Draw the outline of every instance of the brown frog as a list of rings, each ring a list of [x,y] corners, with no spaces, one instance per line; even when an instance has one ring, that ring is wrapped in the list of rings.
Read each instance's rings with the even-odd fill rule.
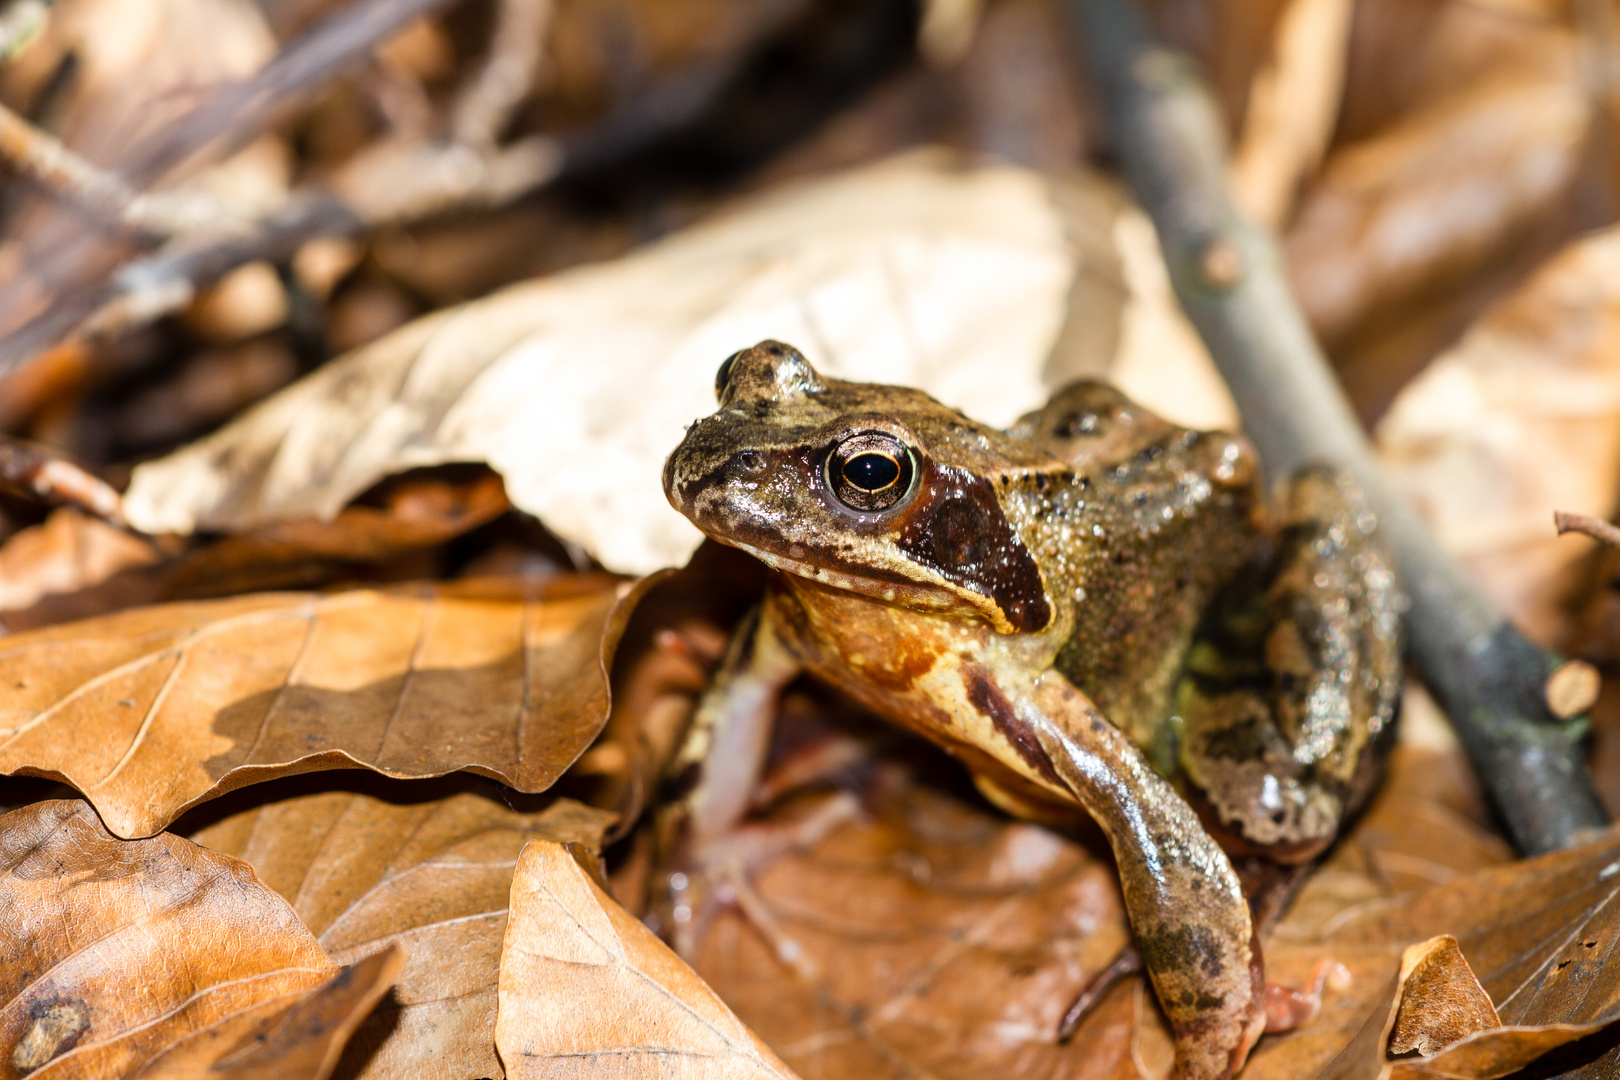
[[[962,759],[988,797],[1015,813],[1043,818],[1083,808],[1109,836],[1139,954],[1175,1034],[1178,1078],[1223,1078],[1237,1071],[1266,1024],[1262,961],[1251,911],[1227,851],[1297,863],[1319,854],[1371,790],[1397,709],[1401,596],[1369,513],[1351,485],[1328,471],[1310,468],[1290,480],[1277,522],[1268,521],[1252,449],[1238,436],[1178,429],[1099,382],[1075,382],[1005,432],[984,426],[912,389],[825,379],[792,347],[769,340],[724,361],[716,381],[720,410],[694,424],[665,464],[667,498],[710,537],[750,552],[776,571],[760,606],[739,631],[695,719],[685,758],[703,760],[686,827],[698,850],[743,818],[778,691],[802,671],[833,683],[880,715],[926,735]]]

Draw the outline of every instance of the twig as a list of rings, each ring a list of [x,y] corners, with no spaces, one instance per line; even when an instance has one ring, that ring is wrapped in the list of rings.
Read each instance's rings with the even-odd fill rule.
[[[0,487],[9,487],[29,493],[49,503],[72,505],[119,527],[126,527],[120,494],[108,485],[79,466],[41,447],[11,439],[0,439]]]
[[[49,193],[136,230],[156,236],[172,236],[235,220],[217,198],[205,191],[181,189],[168,191],[136,192],[118,175],[88,162],[57,139],[0,104],[0,159],[45,188]]]
[[[218,152],[250,143],[287,101],[314,88],[356,60],[366,56],[378,44],[411,21],[449,6],[455,0],[354,0],[282,50],[248,80],[217,92],[196,108],[172,121],[133,153],[124,171],[134,186],[146,187],[219,138],[227,137],[229,145]]]
[[[1572,532],[1579,533],[1612,547],[1620,547],[1620,528],[1605,520],[1588,515],[1563,511],[1554,511],[1554,520],[1556,531],[1560,535]]]
[[[456,101],[451,129],[455,142],[476,147],[495,147],[518,105],[532,92],[540,76],[542,51],[553,9],[552,0],[500,0],[489,57]]]
[[[1272,476],[1286,476],[1310,461],[1327,461],[1354,474],[1379,517],[1380,530],[1395,552],[1411,602],[1409,623],[1414,654],[1425,680],[1440,699],[1514,842],[1526,854],[1565,848],[1608,822],[1579,751],[1584,725],[1559,723],[1546,704],[1547,683],[1566,661],[1530,642],[1500,614],[1460,567],[1442,552],[1415,513],[1384,479],[1361,429],[1283,278],[1274,239],[1242,220],[1227,194],[1222,123],[1207,90],[1187,59],[1157,44],[1136,0],[1067,0],[1102,95],[1106,120],[1132,188],[1157,227],[1176,294],[1234,394],[1246,427]]]

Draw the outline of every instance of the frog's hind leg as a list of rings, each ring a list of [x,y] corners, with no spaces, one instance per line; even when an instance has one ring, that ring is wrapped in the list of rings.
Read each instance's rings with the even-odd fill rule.
[[[1268,579],[1247,582],[1248,596],[1229,595],[1198,634],[1175,703],[1182,725],[1181,766],[1211,822],[1227,836],[1229,850],[1252,851],[1289,864],[1308,860],[1325,849],[1369,794],[1393,726],[1400,686],[1399,593],[1390,560],[1374,539],[1375,520],[1350,480],[1324,468],[1307,468],[1293,478],[1285,500],[1280,544]]]

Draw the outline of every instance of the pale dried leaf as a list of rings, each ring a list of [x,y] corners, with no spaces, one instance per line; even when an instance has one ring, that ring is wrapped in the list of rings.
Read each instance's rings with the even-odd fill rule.
[[[1275,230],[1287,220],[1299,186],[1319,164],[1332,138],[1342,96],[1353,5],[1351,0],[1290,0],[1277,22],[1270,58],[1254,78],[1241,135],[1228,167],[1233,200],[1253,220]]]
[[[511,917],[502,951],[496,1045],[510,1078],[585,1078],[610,1073],[616,1077],[793,1079],[794,1075],[731,1011],[691,968],[606,894],[559,844],[535,840],[524,848],[512,886]]]
[[[119,836],[145,836],[163,827],[184,809],[233,788],[287,774],[361,765],[397,777],[422,777],[469,769],[529,792],[548,788],[589,744],[606,721],[611,658],[631,609],[651,580],[633,586],[600,575],[560,576],[542,581],[495,579],[326,594],[265,594],[220,601],[162,605],[9,637],[0,642],[0,772],[45,776],[67,782],[85,794]]]
[[[1556,537],[1551,524],[1555,508],[1607,518],[1616,511],[1620,480],[1620,227],[1596,232],[1568,246],[1480,320],[1452,350],[1436,360],[1402,392],[1376,431],[1377,445],[1395,483],[1410,497],[1448,552],[1460,557],[1504,609],[1539,640],[1553,639],[1563,624],[1559,603],[1571,584],[1569,576],[1589,544]]]
[[[337,790],[292,797],[231,815],[194,833],[196,842],[240,857],[289,903],[336,960],[353,963],[391,943],[407,945],[408,958],[390,997],[360,1028],[350,1057],[364,1062],[350,1079],[400,1076],[457,1078],[501,1075],[494,1052],[497,980],[513,874],[524,843],[537,838],[598,850],[612,814],[563,799],[536,813],[519,813],[486,796],[463,791],[443,798],[427,792],[419,802],[399,802],[351,791]]]
[[[1163,297],[1133,297],[1114,227],[1131,212],[1113,189],[1095,180],[1063,186],[1024,170],[921,152],[762,198],[748,207],[621,259],[510,288],[487,299],[431,315],[315,373],[211,437],[136,471],[125,505],[132,520],[147,531],[241,530],[272,519],[333,515],[353,496],[390,472],[449,461],[485,461],[503,475],[511,501],[615,570],[640,572],[685,561],[701,537],[665,502],[659,483],[662,462],[690,421],[712,410],[713,373],[725,355],[770,336],[793,343],[829,375],[916,385],[990,423],[1007,424],[1069,378],[1109,371],[1136,307],[1175,321]],[[1164,385],[1181,389],[1185,369],[1209,363],[1190,331],[1170,351],[1141,357]]]
[[[193,1038],[227,1051],[339,970],[283,900],[262,885],[244,863],[169,834],[130,843],[111,836],[83,801],[39,802],[0,818],[0,1069],[8,1076],[28,1075],[43,1080],[128,1076],[166,1051],[187,1055]]]

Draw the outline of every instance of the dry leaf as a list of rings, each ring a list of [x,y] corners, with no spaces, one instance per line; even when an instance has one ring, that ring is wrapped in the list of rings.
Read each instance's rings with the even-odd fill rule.
[[[763,198],[749,207],[618,260],[506,289],[482,301],[430,315],[300,381],[213,436],[136,471],[125,505],[131,520],[148,531],[243,530],[270,520],[332,515],[354,495],[391,472],[449,461],[484,461],[501,473],[513,503],[617,571],[641,572],[685,561],[701,537],[665,500],[658,481],[663,460],[689,421],[711,410],[713,373],[724,356],[768,336],[792,341],[828,374],[917,385],[991,423],[1008,423],[1075,375],[1151,365],[1158,382],[1184,397],[1188,371],[1211,369],[1195,335],[1159,329],[1186,325],[1163,295],[1138,295],[1127,264],[1139,254],[1145,221],[1108,184],[1091,178],[1058,185],[1028,171],[921,152]],[[1190,416],[1174,402],[1144,401],[1173,417],[1198,421],[1231,416],[1219,390]],[[1190,379],[1200,389],[1220,384],[1208,374]],[[1155,379],[1124,380],[1134,393]]]
[[[337,967],[281,898],[262,885],[245,864],[169,834],[141,841],[123,842],[110,835],[83,801],[39,802],[0,818],[0,1022],[0,1076],[83,1079],[128,1076],[160,1056],[219,1058],[336,974]]]
[[[1365,330],[1371,316],[1393,305],[1412,303],[1422,295],[1486,266],[1533,221],[1561,199],[1574,179],[1591,118],[1591,104],[1572,65],[1558,77],[1499,79],[1409,116],[1374,137],[1335,151],[1305,194],[1284,245],[1293,288],[1317,332],[1331,343]]]
[[[1399,996],[1387,1045],[1388,1053],[1396,1056],[1414,1052],[1426,1057],[1471,1034],[1500,1026],[1499,1015],[1463,957],[1455,937],[1441,935],[1405,949],[1398,978]]]
[[[221,1028],[211,1028],[162,1054],[140,1073],[141,1080],[281,1080],[292,1076],[305,1080],[323,1080],[330,1076],[349,1037],[392,985],[405,959],[398,948],[390,946],[346,968],[279,1015],[262,1023],[231,1045]]]
[[[462,1077],[502,1075],[494,1052],[497,980],[510,888],[519,853],[530,839],[545,839],[596,851],[614,815],[562,799],[538,813],[519,813],[484,795],[465,791],[444,797],[435,784],[406,803],[341,789],[283,799],[225,817],[193,834],[197,842],[244,859],[268,885],[286,899],[330,954],[352,964],[391,943],[404,944],[409,957],[388,1000],[368,1018],[353,1040],[344,1076],[386,1078],[400,1075]],[[403,791],[392,785],[384,793],[396,800],[424,784]]]
[[[1620,227],[1589,235],[1566,248],[1484,316],[1452,350],[1436,360],[1402,392],[1376,431],[1377,444],[1395,483],[1411,498],[1445,548],[1465,562],[1497,602],[1537,640],[1556,641],[1565,620],[1559,605],[1575,582],[1574,571],[1589,543],[1555,536],[1551,523],[1555,508],[1609,518],[1616,510],[1620,479]]]
[[[792,1071],[736,1018],[704,981],[639,922],[612,900],[559,844],[536,840],[524,848],[512,886],[511,917],[502,951],[496,1045],[510,1078],[582,1078],[610,1074],[616,1077],[794,1078]]]
[[[1496,1010],[1463,956],[1454,936],[1440,935],[1405,948],[1395,982],[1351,1044],[1320,1075],[1319,1080],[1493,1080],[1519,1070],[1551,1050],[1607,1026],[1608,1021],[1526,1027],[1501,1026]]]
[[[877,1079],[915,1075],[961,1080],[992,1076],[1109,1076],[1141,1055],[1169,1065],[1170,1041],[1149,995],[1139,1002],[1129,986],[1110,995],[1066,1046],[1055,1043],[1058,1022],[1072,998],[1130,942],[1114,872],[1107,860],[1043,827],[1017,822],[906,779],[890,778],[865,800],[876,803],[873,822],[848,825],[814,846],[754,871],[749,920],[728,909],[718,915],[698,946],[696,969],[800,1075]],[[767,819],[762,827],[788,833],[797,815],[792,807]]]
[[[279,588],[306,587],[321,583],[343,569],[383,561],[433,547],[492,520],[510,507],[498,476],[481,471],[461,482],[448,478],[406,478],[388,494],[386,509],[368,505],[348,505],[331,521],[304,520],[272,523],[240,536],[228,537],[191,554],[176,568],[168,588],[173,598],[194,598]]]
[[[104,584],[121,572],[148,567],[160,561],[162,557],[151,545],[118,528],[68,507],[55,510],[43,523],[20,531],[0,545],[0,617],[15,628],[20,625],[11,614],[36,606],[49,597],[75,593]],[[149,599],[135,590],[138,600]]]
[[[1266,1043],[1255,1058],[1267,1065],[1287,1064],[1287,1069],[1259,1067],[1255,1077],[1311,1076],[1326,1065],[1322,1078],[1433,1077],[1478,1080],[1504,1075],[1555,1046],[1603,1028],[1620,1016],[1620,966],[1609,961],[1619,942],[1620,840],[1613,835],[1583,848],[1480,870],[1413,896],[1373,900],[1346,908],[1316,934],[1274,934],[1268,942],[1268,959],[1294,966],[1327,955],[1349,967],[1355,977],[1349,992],[1328,1001],[1319,1022],[1302,1032],[1269,1042],[1278,1060],[1266,1061]],[[1398,971],[1403,949],[1442,934],[1455,938],[1505,1025],[1468,1034],[1430,1058],[1391,1063],[1384,1051],[1398,999],[1388,981]]]
[[[1278,20],[1269,62],[1256,74],[1240,136],[1229,164],[1232,199],[1250,219],[1276,230],[1289,216],[1300,183],[1314,172],[1332,139],[1342,97],[1353,6],[1351,0],[1290,0]]]
[[[156,832],[186,808],[228,790],[277,776],[361,765],[392,776],[425,778],[467,768],[526,791],[544,790],[587,748],[607,719],[609,670],[619,635],[640,594],[656,579],[623,584],[601,575],[561,575],[540,582],[500,579],[329,594],[266,594],[221,601],[162,605],[0,639],[0,771],[62,779],[85,794],[117,835],[138,836]]]

